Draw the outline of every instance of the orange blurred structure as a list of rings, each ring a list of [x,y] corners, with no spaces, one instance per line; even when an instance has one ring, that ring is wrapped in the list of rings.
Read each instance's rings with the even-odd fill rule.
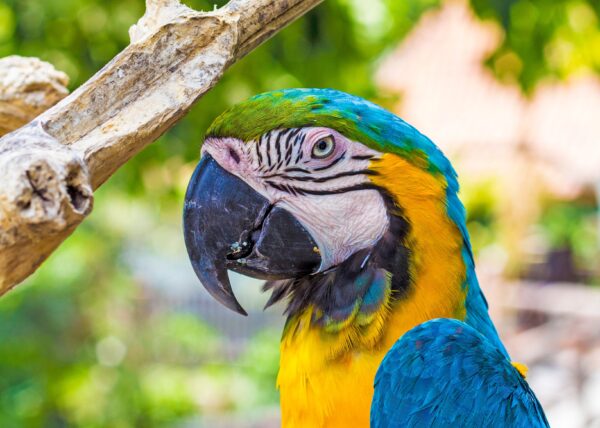
[[[565,83],[542,83],[530,99],[526,98],[515,84],[501,84],[491,71],[484,66],[485,60],[500,43],[503,36],[500,28],[494,23],[483,23],[476,18],[463,1],[449,1],[439,10],[427,14],[409,35],[381,66],[376,75],[378,86],[385,91],[402,95],[395,111],[435,141],[447,154],[470,172],[507,173],[517,157],[526,156],[540,165],[545,171],[548,187],[559,195],[571,195],[582,186],[597,183],[600,179],[600,122],[596,115],[600,108],[600,79],[585,74]],[[516,59],[507,54],[507,66]]]

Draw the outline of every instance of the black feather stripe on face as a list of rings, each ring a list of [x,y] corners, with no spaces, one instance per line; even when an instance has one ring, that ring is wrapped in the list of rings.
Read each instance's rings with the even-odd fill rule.
[[[325,327],[336,323],[341,324],[352,314],[356,315],[355,303],[361,301],[359,312],[371,312],[379,309],[377,300],[367,301],[366,296],[376,296],[372,287],[381,285],[380,281],[382,274],[391,275],[391,281],[386,282],[392,302],[405,297],[410,292],[411,282],[409,271],[410,252],[404,243],[409,230],[409,225],[390,195],[378,187],[378,189],[384,200],[390,220],[388,229],[376,244],[371,248],[360,250],[338,265],[324,272],[290,280],[267,282],[263,290],[271,290],[272,294],[266,306],[270,306],[288,297],[289,299],[285,313],[290,317],[300,314],[310,306],[317,308],[312,322]]]
[[[364,154],[359,150],[357,155],[356,148],[351,146],[358,143],[345,141],[342,136],[338,136],[338,147],[344,147],[337,152],[332,152],[332,159],[322,159],[315,165],[310,164],[316,160],[310,156],[306,160],[307,149],[304,145],[313,128],[298,128],[274,129],[262,135],[256,142],[257,157],[259,178],[267,186],[279,192],[287,193],[291,195],[307,195],[320,196],[338,194],[370,188],[370,183],[366,177],[379,174],[375,171],[369,168],[367,161],[374,161],[378,160],[374,153]],[[361,183],[360,177],[364,178]]]

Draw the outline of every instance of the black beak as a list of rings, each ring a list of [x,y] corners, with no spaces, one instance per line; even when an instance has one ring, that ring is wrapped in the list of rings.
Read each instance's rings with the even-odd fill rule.
[[[186,193],[183,218],[185,243],[195,272],[203,285],[213,297],[227,307],[243,315],[247,315],[233,293],[227,274],[227,268],[256,278],[273,280],[294,278],[316,272],[321,262],[316,243],[307,231],[288,211],[273,205],[241,179],[226,171],[209,155],[204,155],[193,174]]]

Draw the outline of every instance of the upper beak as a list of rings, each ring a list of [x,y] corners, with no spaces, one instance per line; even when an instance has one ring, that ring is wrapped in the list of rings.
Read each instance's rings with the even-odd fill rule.
[[[302,225],[287,211],[272,204],[242,180],[222,168],[210,155],[205,154],[193,174],[186,193],[183,218],[185,243],[195,272],[201,282],[211,295],[225,306],[243,315],[247,315],[233,293],[227,274],[227,268],[259,279],[288,279],[316,272],[321,262],[315,241]]]

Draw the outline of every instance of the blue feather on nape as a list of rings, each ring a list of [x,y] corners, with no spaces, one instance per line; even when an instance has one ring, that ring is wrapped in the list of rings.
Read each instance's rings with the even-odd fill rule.
[[[375,390],[371,410],[371,427],[376,428],[401,427],[514,427],[533,428],[549,426],[541,406],[527,383],[500,350],[469,325],[454,319],[434,319],[419,325],[403,335],[386,355],[378,370],[375,380]]]

